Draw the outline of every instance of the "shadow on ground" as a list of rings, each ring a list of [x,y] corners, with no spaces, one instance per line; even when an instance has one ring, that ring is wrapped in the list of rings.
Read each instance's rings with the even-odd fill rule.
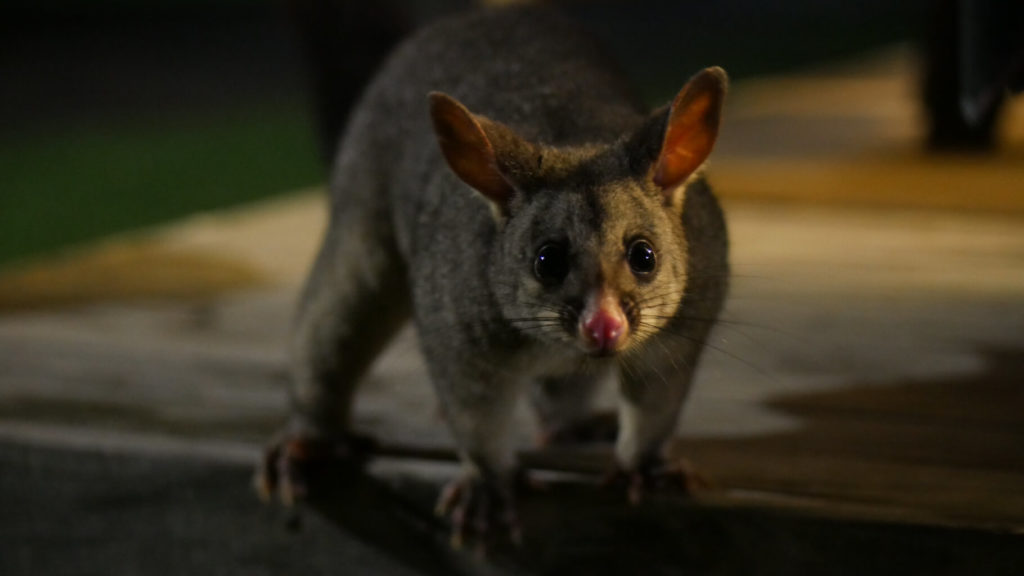
[[[318,502],[302,516],[301,529],[292,531],[283,510],[259,505],[248,489],[250,467],[201,461],[81,452],[7,444],[0,445],[0,509],[5,510],[0,532],[0,574],[206,574],[356,573],[379,574],[617,574],[641,572],[647,574],[1014,574],[1024,562],[1020,535],[988,530],[863,521],[841,521],[765,508],[708,505],[668,498],[654,499],[636,508],[626,506],[618,495],[581,483],[558,483],[523,500],[525,539],[522,549],[497,549],[488,562],[448,549],[446,527],[431,514],[436,483],[404,477],[376,478],[365,474],[341,473],[325,480],[334,488],[331,497]]]

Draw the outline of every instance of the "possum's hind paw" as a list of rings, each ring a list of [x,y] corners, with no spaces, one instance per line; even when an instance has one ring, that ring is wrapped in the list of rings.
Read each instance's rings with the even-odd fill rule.
[[[286,430],[275,438],[265,450],[255,472],[254,483],[258,496],[267,503],[276,499],[288,507],[309,496],[311,480],[333,468],[362,465],[370,457],[375,444],[371,438],[352,434],[327,438],[309,433]]]

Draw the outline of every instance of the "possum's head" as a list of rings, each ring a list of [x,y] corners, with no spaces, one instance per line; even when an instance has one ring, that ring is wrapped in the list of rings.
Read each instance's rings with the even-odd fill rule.
[[[472,113],[448,95],[431,93],[431,114],[441,149],[452,171],[490,204],[498,230],[488,278],[506,320],[525,334],[547,343],[566,343],[591,356],[608,356],[630,349],[663,327],[677,312],[687,286],[688,253],[682,218],[685,190],[709,155],[716,138],[727,79],[721,68],[708,68],[692,78],[669,106],[651,115],[640,127],[613,143],[556,148],[528,142],[505,125]]]

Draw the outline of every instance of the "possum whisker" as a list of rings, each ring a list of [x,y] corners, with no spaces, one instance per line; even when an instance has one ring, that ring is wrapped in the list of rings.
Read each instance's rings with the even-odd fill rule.
[[[700,338],[694,337],[677,330],[661,328],[657,332],[680,340],[713,350],[730,358],[738,362],[755,371],[760,375],[773,381],[777,380],[774,376],[762,368],[726,349],[709,342],[707,338]]]
[[[771,325],[737,320],[730,318],[712,318],[684,315],[668,315],[644,314],[644,318],[659,320],[678,320],[682,322],[688,322],[712,324],[728,329],[735,333],[743,336],[752,342],[760,345],[764,344],[759,339],[739,328],[746,328],[764,331],[789,338],[800,343],[806,343],[806,339],[792,332]]]
[[[561,318],[545,317],[541,317],[508,318],[506,318],[506,321],[517,324],[536,323],[549,323],[556,324],[561,323]]]
[[[642,393],[647,391],[648,387],[647,379],[641,377],[642,372],[633,364],[632,359],[628,354],[624,354],[620,358],[618,365],[624,380],[640,387]]]

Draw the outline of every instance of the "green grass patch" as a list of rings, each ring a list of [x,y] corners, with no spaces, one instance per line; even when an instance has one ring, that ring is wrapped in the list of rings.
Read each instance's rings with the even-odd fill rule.
[[[158,121],[70,132],[0,143],[0,264],[116,232],[158,223],[198,211],[214,209],[256,199],[315,184],[324,179],[311,128],[302,106],[248,108],[213,117]]]

